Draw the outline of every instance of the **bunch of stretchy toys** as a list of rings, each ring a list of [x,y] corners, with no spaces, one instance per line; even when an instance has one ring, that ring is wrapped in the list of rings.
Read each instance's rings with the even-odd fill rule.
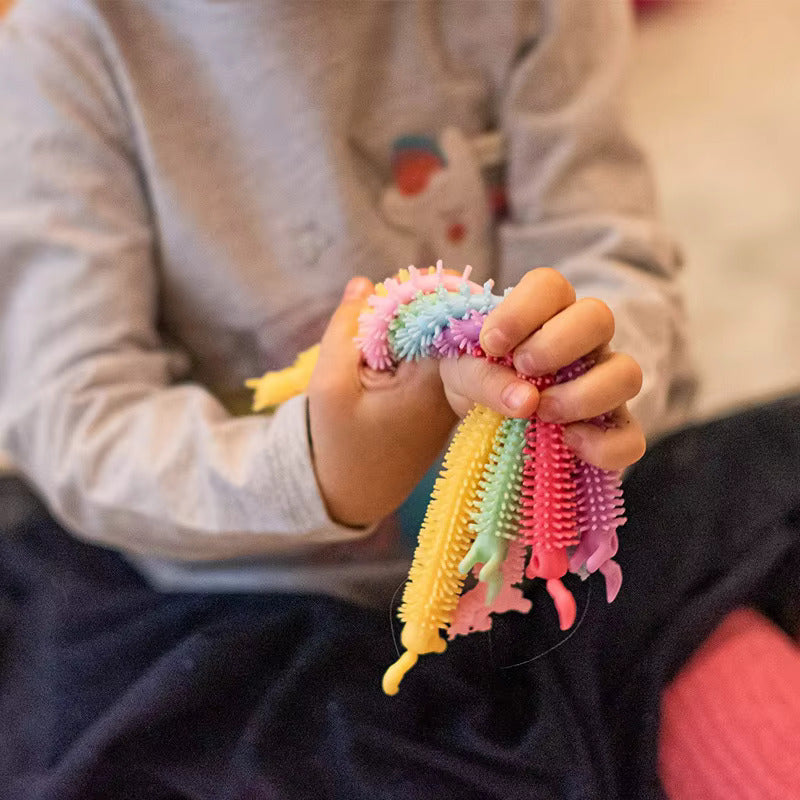
[[[619,472],[602,470],[578,459],[563,442],[563,425],[538,420],[509,418],[477,404],[461,422],[451,442],[428,506],[398,615],[404,624],[401,641],[406,650],[384,675],[383,688],[388,695],[397,693],[401,679],[422,654],[445,651],[444,630],[449,638],[491,628],[491,614],[512,610],[526,613],[532,606],[518,585],[525,579],[544,579],[563,631],[575,624],[576,602],[561,580],[568,571],[584,577],[598,570],[605,576],[607,601],[613,601],[621,586],[621,570],[613,558],[618,548],[617,529],[625,522]],[[469,281],[470,267],[459,276],[443,271],[441,262],[421,271],[412,267],[377,285],[360,317],[357,343],[369,368],[389,370],[402,360],[469,356],[486,357],[478,340],[485,317],[504,299],[492,293],[492,280],[481,286]],[[273,406],[306,389],[320,349],[318,345],[301,354],[293,366],[247,382],[255,390],[254,411]],[[594,365],[587,356],[552,375],[529,379],[540,389],[573,379]],[[472,572],[475,584],[462,594],[465,579]],[[511,355],[498,361],[512,366]],[[595,424],[611,424],[601,417]]]

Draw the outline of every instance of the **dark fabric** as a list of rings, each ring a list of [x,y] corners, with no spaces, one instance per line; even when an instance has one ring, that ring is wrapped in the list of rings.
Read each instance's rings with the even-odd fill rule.
[[[606,606],[601,577],[572,582],[584,620],[564,645],[525,666],[507,667],[541,653],[561,640],[551,603],[541,587],[533,587],[534,610],[530,615],[506,614],[496,620],[494,633],[456,640],[443,655],[422,658],[392,699],[380,693],[381,672],[395,659],[387,612],[370,612],[322,597],[158,595],[117,555],[79,542],[60,530],[14,479],[0,483],[0,502],[9,532],[0,539],[0,795],[8,800],[343,798],[347,799],[480,798],[645,799],[662,797],[655,770],[659,696],[665,684],[728,611],[742,604],[759,604],[788,628],[797,624],[797,587],[800,580],[800,399],[791,399],[682,432],[660,443],[630,475],[625,487],[630,520],[622,536],[623,589],[616,603]]]

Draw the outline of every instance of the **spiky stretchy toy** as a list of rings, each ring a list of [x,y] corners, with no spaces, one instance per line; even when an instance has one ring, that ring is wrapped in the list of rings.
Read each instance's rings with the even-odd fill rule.
[[[624,522],[620,473],[602,470],[580,460],[564,445],[563,426],[537,419],[507,419],[485,407],[476,406],[460,424],[452,440],[425,516],[398,616],[404,623],[401,641],[406,650],[383,677],[384,692],[395,695],[401,680],[422,654],[445,651],[444,630],[449,638],[491,628],[491,614],[511,610],[527,612],[532,605],[517,586],[525,578],[542,578],[555,605],[562,631],[574,625],[577,604],[561,580],[568,571],[584,577],[597,570],[605,576],[607,601],[612,602],[621,586],[621,570],[613,559],[618,547],[617,530]],[[491,280],[481,287],[469,280],[469,266],[461,276],[445,273],[440,264],[423,272],[412,267],[376,286],[360,319],[357,341],[367,365],[376,370],[392,369],[401,360],[467,356],[485,357],[478,340],[485,317],[503,298],[493,294]],[[317,346],[299,356],[294,366],[247,382],[255,391],[254,410],[280,403],[306,388],[318,353]],[[553,375],[530,379],[541,389],[576,378],[593,365],[586,356]],[[466,576],[474,569],[477,584],[461,595]],[[611,424],[603,418],[594,421],[599,425]]]

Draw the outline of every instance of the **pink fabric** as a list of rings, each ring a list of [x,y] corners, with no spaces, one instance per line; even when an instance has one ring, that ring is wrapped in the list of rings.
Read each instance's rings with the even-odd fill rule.
[[[800,648],[778,628],[753,610],[740,610],[729,615],[672,682],[662,699],[662,723],[659,747],[659,770],[668,798],[675,800],[800,800]]]

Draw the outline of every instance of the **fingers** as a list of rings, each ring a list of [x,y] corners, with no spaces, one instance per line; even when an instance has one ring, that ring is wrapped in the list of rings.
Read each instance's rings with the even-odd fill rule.
[[[602,428],[587,422],[579,422],[565,426],[564,441],[579,457],[588,463],[607,470],[621,470],[639,460],[646,450],[645,437],[639,424],[631,415],[626,406],[622,406],[613,413],[613,427]]]
[[[520,282],[488,316],[481,332],[481,346],[490,356],[504,356],[548,320],[575,302],[575,291],[569,282],[556,270],[549,268],[541,268],[527,272]]]
[[[334,387],[339,394],[345,388],[350,393],[357,393],[361,388],[358,369],[361,358],[360,353],[354,342],[358,329],[358,317],[363,310],[365,301],[373,291],[373,284],[366,277],[355,277],[348,283],[341,301],[331,319],[320,343],[320,353],[317,367],[312,377],[312,382],[318,387],[323,386]]]
[[[523,374],[535,376],[551,373],[608,344],[614,335],[615,327],[613,313],[606,304],[596,298],[581,298],[549,320],[538,330],[518,345],[514,353],[514,366]]]
[[[506,416],[522,418],[531,416],[536,410],[539,400],[539,393],[532,384],[519,378],[512,369],[480,359],[465,356],[457,359],[453,358],[442,359],[439,363],[440,373],[448,398],[457,414],[462,415],[475,403],[481,404]]]
[[[604,469],[615,470],[623,469],[641,458],[645,450],[645,438],[641,427],[630,414],[625,403],[637,394],[641,385],[641,371],[634,359],[622,354],[610,354],[607,358],[584,375],[572,381],[545,389],[540,398],[534,386],[515,377],[513,370],[475,358],[444,359],[438,363],[450,404],[459,416],[463,416],[477,402],[510,417],[527,417],[536,412],[543,420],[565,423],[565,442],[584,461]],[[590,422],[576,421],[590,419],[610,412],[612,427],[605,429]],[[510,404],[508,398],[518,389],[523,400],[521,405]]]
[[[637,395],[642,386],[642,372],[638,364],[632,357],[622,353],[612,353],[583,375],[573,380],[550,387],[542,392],[537,413],[542,420],[549,422],[569,423],[593,418],[619,407]]]

